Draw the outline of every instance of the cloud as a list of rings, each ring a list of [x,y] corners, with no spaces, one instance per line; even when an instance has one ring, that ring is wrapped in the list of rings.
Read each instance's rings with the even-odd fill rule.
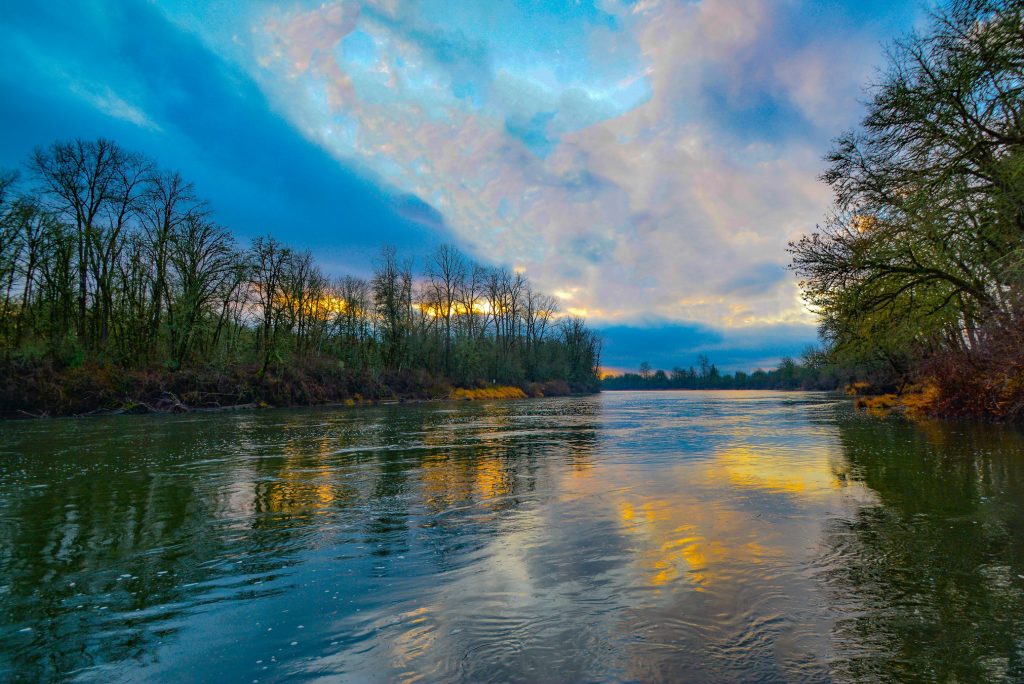
[[[541,287],[572,293],[563,304],[600,321],[636,321],[652,316],[725,328],[813,323],[784,267],[786,241],[813,227],[829,203],[828,191],[817,180],[829,136],[856,118],[857,83],[877,51],[877,38],[842,16],[764,0],[580,4],[563,17],[550,7],[522,13],[507,7],[463,7],[442,13],[434,3],[322,4],[303,9],[275,8],[250,26],[251,52],[245,64],[273,104],[305,135],[344,163],[359,165],[434,208],[460,244],[485,261],[522,265]]]
[[[735,293],[750,296],[755,295],[759,292],[768,290],[787,278],[787,270],[775,262],[768,261],[752,264],[743,272],[729,279],[723,286],[725,292],[731,294]]]
[[[138,107],[129,103],[116,94],[109,86],[83,81],[71,81],[68,86],[69,90],[80,97],[106,115],[129,122],[137,126],[159,133],[163,129]]]
[[[394,207],[399,215],[416,223],[437,231],[443,231],[445,227],[444,218],[437,210],[417,197],[412,195],[397,196],[393,201]]]
[[[11,68],[0,79],[18,95],[4,113],[10,129],[120,135],[194,177],[231,225],[245,235],[272,229],[299,246],[314,248],[331,268],[348,268],[381,240],[415,252],[431,241],[451,240],[484,262],[521,266],[542,289],[558,293],[563,308],[611,329],[672,323],[704,334],[703,345],[732,343],[738,330],[767,335],[765,359],[789,343],[771,341],[772,330],[812,328],[786,264],[785,242],[813,227],[827,209],[830,193],[817,179],[829,138],[858,117],[858,85],[879,56],[878,42],[909,24],[913,12],[894,3],[820,3],[734,0],[544,3],[452,3],[446,0],[306,1],[254,5],[221,0],[156,4],[134,1],[63,12],[23,3],[1,30],[0,55]],[[83,30],[102,38],[88,51],[75,46]],[[16,150],[20,143],[7,138],[1,149]]]
[[[150,154],[166,167],[180,170],[210,202],[217,219],[232,228],[243,240],[269,231],[299,248],[313,248],[322,262],[335,272],[368,268],[369,257],[384,241],[423,251],[440,240],[452,240],[441,216],[418,197],[392,193],[367,172],[344,167],[321,147],[309,142],[269,106],[268,100],[255,81],[233,61],[208,49],[208,43],[149,3],[129,1],[105,5],[69,7],[58,13],[44,3],[24,3],[12,8],[0,30],[0,60],[9,67],[0,75],[0,89],[9,97],[0,113],[0,167],[17,166],[33,147],[75,137],[112,137],[129,148]],[[87,50],[80,47],[82,34],[98,37]],[[241,12],[235,11],[222,25],[235,28]]]

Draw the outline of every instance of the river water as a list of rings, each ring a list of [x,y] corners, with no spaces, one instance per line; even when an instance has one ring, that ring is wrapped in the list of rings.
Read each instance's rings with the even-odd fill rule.
[[[691,681],[695,682],[1024,681],[1024,436],[1014,429],[951,423],[918,425],[857,415],[847,401],[827,394],[752,392],[616,392],[590,397],[498,402],[260,411],[202,415],[0,422],[0,680],[161,681]]]

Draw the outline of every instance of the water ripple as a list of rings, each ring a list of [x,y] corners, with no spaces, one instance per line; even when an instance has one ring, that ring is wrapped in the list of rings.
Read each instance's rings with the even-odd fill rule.
[[[648,392],[533,401],[254,412],[211,416],[115,417],[92,420],[0,423],[0,679],[108,681],[225,679],[231,681],[692,681],[696,682],[947,681],[1024,681],[1024,441],[1018,431],[990,426],[925,426],[862,419],[843,399],[815,393],[727,392]]]

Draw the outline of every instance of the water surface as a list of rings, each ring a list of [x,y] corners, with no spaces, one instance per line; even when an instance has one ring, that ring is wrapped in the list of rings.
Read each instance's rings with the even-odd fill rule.
[[[697,682],[1024,681],[1024,438],[1015,429],[957,424],[916,425],[858,417],[846,401],[824,394],[752,392],[622,392],[582,398],[476,403],[0,423],[0,680],[159,681],[692,681]]]

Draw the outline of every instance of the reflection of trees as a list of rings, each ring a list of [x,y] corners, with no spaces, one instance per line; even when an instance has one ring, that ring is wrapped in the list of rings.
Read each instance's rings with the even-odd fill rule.
[[[591,457],[597,441],[597,402],[566,400],[552,402],[504,403],[466,408],[451,417],[447,424],[430,434],[431,448],[418,471],[420,503],[428,513],[421,519],[419,535],[432,554],[439,572],[450,570],[468,552],[481,549],[510,524],[516,511],[534,499],[551,469],[583,467]]]
[[[465,553],[482,547],[501,530],[511,514],[533,496],[542,477],[543,459],[552,457],[560,467],[586,468],[596,443],[597,401],[567,400],[563,401],[459,405],[456,411],[411,406],[360,410],[335,423],[309,431],[307,412],[293,414],[298,428],[293,435],[286,424],[264,428],[268,434],[251,437],[253,444],[280,442],[279,431],[288,435],[276,456],[256,459],[254,470],[256,484],[255,527],[305,527],[335,519],[345,525],[351,540],[378,557],[401,555],[420,545],[428,550],[436,572],[450,570]],[[387,573],[387,566],[379,566],[374,573]]]
[[[841,424],[841,437],[853,478],[860,479],[878,495],[878,505],[861,508],[853,519],[834,523],[829,533],[831,549],[826,583],[843,614],[835,629],[838,673],[860,680],[909,681],[1024,681],[1024,535],[1024,440],[1019,433],[987,426],[943,425],[918,426],[868,421],[848,421]]]
[[[426,575],[472,561],[465,555],[501,532],[510,515],[533,497],[544,481],[544,469],[584,463],[597,438],[593,415],[560,416],[559,401],[461,405],[451,411],[411,406],[341,412],[306,411],[158,420],[129,418],[33,427],[8,444],[0,475],[0,619],[17,632],[0,641],[0,679],[49,680],[102,663],[155,658],[156,644],[184,623],[189,612],[216,601],[254,598],[285,589],[270,581],[314,546],[333,546],[349,561],[358,556],[388,556],[420,549]],[[392,571],[370,564],[347,566],[375,575]]]
[[[218,515],[212,492],[174,471],[175,462],[190,446],[215,444],[192,424],[180,423],[146,436],[147,422],[135,422],[137,433],[127,436],[112,434],[108,423],[54,424],[53,429],[69,431],[61,438],[40,437],[17,450],[18,478],[32,486],[19,488],[12,485],[11,471],[0,470],[3,497],[0,504],[0,584],[6,585],[0,601],[5,606],[4,622],[31,629],[0,641],[0,680],[6,665],[19,680],[46,681],[95,664],[125,659],[145,660],[154,643],[174,630],[165,627],[204,591],[203,584],[225,572],[215,560],[236,554],[235,541],[209,522]],[[80,449],[79,429],[94,432],[89,452]],[[224,588],[214,600],[228,598],[237,588]]]

